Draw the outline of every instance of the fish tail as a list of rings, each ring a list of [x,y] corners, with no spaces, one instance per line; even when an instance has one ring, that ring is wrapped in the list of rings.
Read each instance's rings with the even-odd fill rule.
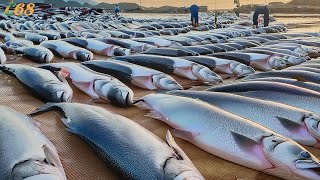
[[[52,110],[56,111],[58,110],[59,112],[59,108],[60,108],[57,103],[49,103],[51,102],[47,103],[44,105],[40,107],[28,114],[30,116],[32,116],[44,113]]]
[[[11,68],[7,67],[4,65],[0,65],[0,70],[10,75],[15,76],[14,73],[14,72]]]
[[[142,99],[137,99],[139,100],[134,100],[132,104],[134,104],[132,105],[136,104],[140,102],[144,102],[144,100]]]

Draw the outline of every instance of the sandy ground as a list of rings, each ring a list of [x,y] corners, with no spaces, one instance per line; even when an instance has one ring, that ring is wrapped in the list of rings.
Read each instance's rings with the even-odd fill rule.
[[[107,163],[105,163],[87,143],[77,136],[65,130],[64,124],[60,121],[60,117],[57,113],[49,112],[33,118],[40,124],[40,128],[43,132],[55,145],[58,150],[59,154],[69,180],[101,180],[105,179],[112,180],[120,179],[114,172]],[[183,140],[176,138],[177,143],[187,154],[206,179],[211,180],[233,180],[237,179],[250,180],[272,180],[277,178],[224,160],[208,153]],[[45,103],[37,99],[27,90],[13,77],[0,72],[0,104],[11,107],[22,113],[29,113]],[[164,123],[144,116],[147,112],[136,107],[132,107],[125,109],[112,106],[109,104],[98,104],[90,102],[90,97],[79,90],[68,81],[74,91],[74,97],[73,102],[88,103],[103,107],[108,110],[112,111],[131,119],[152,132],[164,140],[166,131],[172,129]],[[136,99],[153,92],[137,88],[129,85],[133,89]],[[20,59],[13,57],[16,61],[9,60],[9,63],[19,63],[37,65],[24,58]],[[190,81],[173,76],[176,80],[184,86],[192,84]],[[317,149],[305,147],[316,156],[320,159],[320,151]],[[76,61],[70,60],[62,60],[56,57],[53,62],[59,62]],[[95,56],[95,59],[105,59],[102,57]],[[195,89],[205,89],[203,86]]]

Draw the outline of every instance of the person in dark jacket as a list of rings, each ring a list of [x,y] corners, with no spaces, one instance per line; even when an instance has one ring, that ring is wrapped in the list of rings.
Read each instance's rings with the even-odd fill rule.
[[[120,8],[118,4],[116,4],[114,10],[114,14],[115,12],[116,16],[118,16],[120,12]]]
[[[189,7],[191,14],[191,18],[192,26],[194,27],[198,27],[199,23],[199,16],[198,14],[199,10],[199,6],[196,5],[196,4],[192,4],[194,5],[190,6],[190,9]]]
[[[270,11],[268,7],[269,6],[257,6],[253,16],[253,25],[256,27],[258,27],[258,19],[260,14],[264,14],[264,27],[267,27],[269,25],[270,17],[269,18]]]

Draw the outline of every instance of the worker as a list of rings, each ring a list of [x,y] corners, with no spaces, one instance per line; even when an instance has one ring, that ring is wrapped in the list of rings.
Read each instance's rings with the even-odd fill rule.
[[[239,0],[234,0],[234,11],[237,17],[240,17],[240,13],[239,10],[240,4]]]
[[[120,8],[118,4],[116,4],[114,10],[116,17],[118,17],[120,12]]]
[[[259,15],[262,14],[264,15],[264,27],[267,27],[269,25],[269,21],[270,17],[269,18],[270,11],[268,7],[269,6],[257,6],[253,16],[253,25],[256,27],[258,27],[259,22],[258,24]]]
[[[199,10],[199,6],[196,5],[196,4],[192,4],[194,5],[190,6],[190,9],[189,7],[191,14],[191,18],[192,26],[194,27],[198,27],[199,23],[199,16],[198,14]]]

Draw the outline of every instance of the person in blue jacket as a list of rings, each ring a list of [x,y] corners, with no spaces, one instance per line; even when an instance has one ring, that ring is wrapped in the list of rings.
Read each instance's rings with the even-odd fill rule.
[[[191,18],[192,26],[197,27],[199,24],[199,16],[198,14],[199,10],[199,6],[195,5],[197,4],[192,4],[194,5],[190,6],[190,9],[189,7],[191,14]]]
[[[116,4],[114,10],[114,11],[116,15],[117,16],[118,16],[120,12],[120,8],[118,4]]]

